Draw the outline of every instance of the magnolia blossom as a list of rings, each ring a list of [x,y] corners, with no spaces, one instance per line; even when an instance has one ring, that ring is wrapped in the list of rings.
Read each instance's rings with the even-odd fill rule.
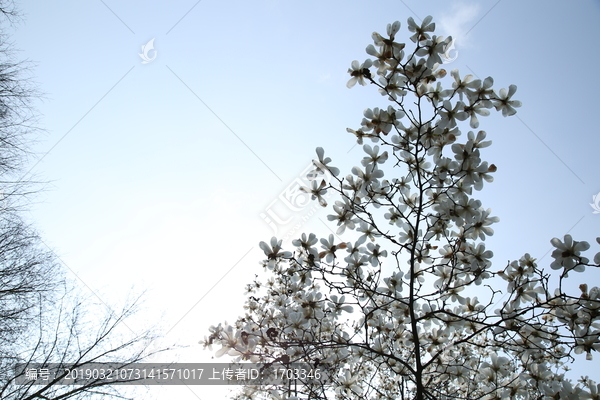
[[[438,127],[443,128],[454,128],[456,125],[456,121],[463,121],[468,118],[468,114],[464,111],[465,107],[464,103],[460,101],[453,106],[449,100],[445,100],[443,103],[443,107],[441,113],[440,111],[441,118],[438,123]]]
[[[585,269],[585,264],[590,261],[586,258],[580,256],[581,252],[586,250],[590,247],[588,243],[584,241],[581,242],[573,241],[571,235],[564,235],[564,241],[561,241],[557,238],[552,238],[551,243],[556,248],[552,253],[552,257],[556,260],[550,264],[552,269],[557,269],[564,268],[566,273],[571,270],[578,272],[583,272]]]
[[[335,389],[336,393],[341,394],[355,394],[359,395],[363,393],[363,390],[357,381],[359,376],[355,374],[354,377],[349,370],[345,370],[343,375],[339,382],[339,386]]]
[[[411,16],[408,19],[408,30],[415,33],[410,39],[414,42],[429,39],[427,32],[433,32],[435,29],[435,23],[430,22],[434,19],[430,16],[428,16],[422,21],[421,25],[417,25]]]
[[[348,88],[352,88],[357,82],[364,87],[367,83],[365,80],[365,78],[369,79],[371,76],[369,69],[372,65],[372,61],[369,59],[361,64],[356,60],[352,62],[351,67],[348,71],[352,77],[348,82],[347,85]]]
[[[470,103],[469,106],[464,107],[464,111],[469,115],[470,119],[470,127],[476,129],[479,125],[479,120],[477,116],[478,115],[484,116],[488,116],[490,113],[487,106],[484,104],[475,100],[475,101]]]
[[[331,175],[336,176],[339,174],[339,169],[335,167],[326,165],[331,162],[331,158],[324,156],[324,148],[318,147],[316,151],[318,158],[317,160],[313,160],[313,162],[315,169],[308,174],[307,177],[310,180],[314,180],[327,172],[331,173]]]
[[[327,192],[327,183],[324,179],[319,183],[316,181],[312,181],[310,187],[300,187],[300,191],[311,194],[311,198],[314,200],[317,199],[322,207],[327,207],[327,202],[324,197]]]
[[[276,237],[272,237],[271,242],[270,240],[270,245],[264,242],[260,242],[259,246],[264,252],[268,259],[269,266],[272,268],[275,264],[278,258],[282,257],[289,258],[292,256],[292,252],[286,251],[281,252],[281,248],[282,240],[277,241]]]
[[[521,102],[516,100],[511,100],[512,96],[516,93],[517,88],[516,85],[510,85],[508,91],[505,89],[500,89],[499,96],[495,96],[492,100],[494,106],[498,111],[502,111],[503,116],[510,116],[516,114],[515,108],[521,107]]]

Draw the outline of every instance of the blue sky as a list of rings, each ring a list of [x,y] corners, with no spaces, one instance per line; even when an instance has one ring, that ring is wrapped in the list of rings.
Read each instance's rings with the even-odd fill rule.
[[[482,1],[269,1],[43,1],[23,0],[18,3],[26,19],[16,27],[13,38],[20,55],[36,63],[35,77],[47,99],[37,105],[43,116],[39,125],[48,131],[34,148],[41,160],[32,170],[36,178],[52,182],[37,199],[30,213],[46,243],[54,249],[85,290],[93,290],[109,303],[122,301],[130,287],[148,288],[148,320],[162,318],[170,339],[193,346],[181,355],[183,361],[198,361],[209,356],[195,346],[210,325],[233,320],[241,313],[243,287],[258,271],[262,253],[257,244],[275,234],[262,216],[270,210],[291,221],[277,228],[281,238],[294,229],[328,236],[325,214],[309,205],[294,213],[283,205],[280,194],[296,183],[320,145],[345,175],[363,156],[346,129],[359,127],[363,109],[387,104],[373,88],[345,88],[351,60],[364,60],[372,31],[385,32],[386,23],[401,21],[400,40],[408,42],[406,19],[433,15],[438,34],[455,36],[457,59],[445,67],[483,78],[493,76],[496,88],[518,85],[516,98],[524,103],[514,118],[495,115],[480,120],[493,144],[482,156],[499,167],[494,182],[477,195],[501,219],[486,247],[494,251],[497,269],[526,252],[549,264],[550,239],[570,232],[576,240],[593,241],[599,235],[600,214],[592,214],[592,196],[600,191],[596,99],[600,84],[597,74],[600,7],[599,1],[562,2]],[[180,388],[179,399],[210,398],[208,387]],[[153,38],[155,60],[143,65],[138,53]],[[573,277],[573,286],[599,279],[598,273]]]

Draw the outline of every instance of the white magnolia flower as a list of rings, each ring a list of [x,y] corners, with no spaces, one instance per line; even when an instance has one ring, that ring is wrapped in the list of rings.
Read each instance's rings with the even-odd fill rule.
[[[293,240],[292,243],[293,245],[298,247],[305,251],[306,255],[310,257],[312,256],[313,263],[318,255],[318,250],[313,246],[318,243],[318,239],[314,233],[309,234],[308,239],[305,233],[302,233],[301,238]]]
[[[510,116],[516,114],[515,108],[521,107],[521,102],[516,100],[511,100],[512,96],[513,96],[517,89],[517,85],[510,85],[508,92],[504,88],[500,90],[499,95],[492,98],[492,101],[497,111],[502,111],[502,116]]]
[[[392,24],[387,25],[386,33],[388,38],[385,38],[375,31],[372,36],[375,45],[381,48],[382,53],[389,55],[389,59],[390,58],[397,55],[397,51],[401,51],[405,45],[402,43],[395,43],[395,35],[398,31],[400,27],[400,23],[401,22],[397,21]]]
[[[215,357],[220,357],[226,354],[233,356],[237,356],[243,354],[236,348],[242,346],[242,340],[241,336],[238,332],[234,332],[234,328],[230,325],[226,325],[220,332],[221,336],[221,340],[222,348],[215,353]]]
[[[307,239],[306,233],[302,233],[301,238],[292,241],[292,244],[298,247],[301,247],[307,250],[309,249],[317,243],[318,243],[318,239],[314,233],[310,233]]]
[[[482,83],[479,87],[475,88],[469,93],[466,95],[471,96],[470,100],[474,101],[478,99],[482,102],[486,108],[492,108],[493,105],[489,98],[494,95],[493,89],[491,89],[493,85],[493,77],[486,77]]]
[[[285,333],[295,333],[300,336],[302,330],[304,329],[309,321],[310,320],[306,319],[303,312],[293,311],[288,309],[285,314],[288,326],[285,327],[284,330]]]
[[[589,390],[589,394],[584,394],[584,396],[582,396],[582,399],[589,399],[600,400],[600,383],[598,384],[593,380],[588,378],[588,379],[584,380],[586,385]]]
[[[344,233],[346,228],[353,230],[355,227],[355,221],[353,217],[354,215],[352,211],[353,207],[347,198],[343,198],[344,202],[338,201],[333,206],[334,212],[336,213],[335,215],[331,214],[326,217],[330,221],[337,221],[338,229],[336,232],[337,235]]]
[[[600,351],[600,340],[598,334],[594,335],[586,334],[588,335],[576,339],[577,345],[574,350],[576,354],[580,354],[584,352],[586,353],[586,360],[593,360],[592,351]]]
[[[366,167],[372,164],[383,164],[387,161],[388,157],[387,151],[382,152],[384,153],[379,154],[379,146],[372,147],[368,145],[363,145],[363,149],[368,156],[363,158],[361,164]]]
[[[564,268],[566,272],[573,270],[577,272],[581,272],[585,270],[585,265],[581,265],[590,261],[586,258],[580,256],[581,252],[586,250],[590,247],[588,243],[584,241],[579,242],[572,239],[571,235],[564,235],[564,242],[562,242],[557,238],[552,238],[551,243],[556,249],[553,251],[551,256],[555,259],[550,265],[552,269],[557,269]]]
[[[453,91],[449,90],[447,94],[449,95],[453,92],[458,93],[461,101],[463,100],[463,95],[472,96],[474,90],[478,89],[481,85],[481,81],[478,79],[474,80],[472,75],[467,75],[461,79],[458,68],[451,71],[451,75],[455,80],[452,85]]]
[[[357,381],[358,379],[358,374],[353,375],[349,370],[345,370],[343,376],[339,378],[338,383],[339,381],[339,386],[334,391],[339,395],[359,395],[363,393],[363,389],[362,388]]]
[[[371,79],[371,74],[369,69],[372,65],[372,60],[368,59],[361,64],[355,59],[351,64],[351,68],[347,72],[351,75],[351,79],[347,83],[347,88],[352,88],[357,82],[364,87],[367,83],[364,78]]]
[[[318,160],[313,160],[313,164],[316,168],[310,172],[307,176],[310,181],[317,179],[317,177],[322,175],[328,172],[335,176],[339,175],[339,169],[335,167],[326,165],[332,161],[331,158],[324,156],[324,149],[321,147],[317,147],[316,152],[318,156]]]
[[[327,184],[325,180],[322,180],[319,185],[316,181],[312,181],[310,187],[300,187],[300,191],[311,194],[311,199],[313,200],[318,199],[319,203],[322,207],[327,207],[327,202],[324,198],[327,192],[327,187],[326,189]]]
[[[335,311],[333,312],[338,313],[338,314],[342,312],[353,313],[354,309],[352,305],[345,303],[345,296],[338,297],[337,295],[331,295],[330,297],[331,301],[328,305]]]
[[[396,100],[403,97],[407,94],[407,86],[406,88],[407,79],[406,77],[397,75],[391,75],[393,76],[383,77],[379,78],[379,82],[383,87],[378,90],[383,96],[388,95],[391,99]]]
[[[386,110],[380,109],[376,107],[372,109],[369,108],[365,109],[364,114],[365,118],[362,119],[361,124],[364,128],[364,131],[368,132],[372,131],[376,135],[382,133],[386,135],[390,132],[393,126],[390,116],[390,113]]]
[[[427,62],[426,64],[428,68],[432,68],[443,63],[442,56],[445,52],[449,42],[443,37],[434,35],[431,39],[426,41],[424,47],[420,49],[417,53],[417,55],[422,56],[427,56]]]
[[[471,102],[470,105],[465,107],[464,110],[470,117],[470,124],[471,128],[476,129],[479,125],[479,121],[476,114],[483,116],[489,116],[490,112],[485,106],[482,102],[477,101],[475,102]]]
[[[394,38],[396,33],[399,31],[401,24],[399,21],[394,21],[396,22],[387,25],[386,31],[389,37],[393,39]]]
[[[321,241],[321,247],[325,250],[319,254],[319,258],[325,258],[328,263],[332,262],[335,256],[335,252],[339,249],[344,249],[348,246],[343,242],[338,244],[334,244],[334,235],[330,234],[328,239],[322,238]]]
[[[276,237],[272,237],[271,242],[270,240],[270,245],[261,240],[259,247],[263,250],[269,261],[268,264],[269,267],[272,268],[274,267],[278,258],[292,258],[292,253],[288,251],[281,251],[282,240],[278,241]]]
[[[412,17],[408,18],[408,30],[415,33],[410,39],[414,42],[419,42],[431,38],[427,32],[433,32],[435,29],[435,23],[432,23],[432,16],[427,16],[422,22],[420,26],[416,24]]]
[[[386,72],[390,67],[388,63],[392,55],[390,52],[385,50],[384,48],[380,47],[380,50],[378,50],[371,44],[369,44],[366,49],[367,54],[371,55],[376,59],[373,63],[373,66],[377,68],[377,75],[384,76]],[[380,36],[379,34],[376,35]]]
[[[361,129],[355,130],[354,130],[350,128],[346,128],[346,131],[355,135],[357,139],[357,143],[362,145],[363,143],[363,138],[366,137],[373,137],[374,135],[366,133]]]
[[[465,105],[463,102],[459,101],[453,106],[449,100],[445,100],[443,103],[443,107],[440,110],[439,114],[441,117],[437,125],[438,127],[443,128],[448,128],[450,129],[456,127],[456,120],[463,121],[469,117],[468,113],[464,111]]]
[[[381,251],[380,249],[380,245],[378,244],[371,243],[367,243],[366,248],[367,246],[366,254],[368,258],[369,261],[373,267],[377,267],[379,264],[379,258],[383,258],[387,257],[387,251],[385,250]]]

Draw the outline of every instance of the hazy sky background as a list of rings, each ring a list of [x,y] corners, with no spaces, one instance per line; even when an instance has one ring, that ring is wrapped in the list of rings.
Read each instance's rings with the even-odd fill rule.
[[[359,128],[364,108],[388,105],[373,87],[345,88],[351,61],[364,61],[373,30],[384,33],[387,24],[398,19],[402,25],[397,39],[409,43],[406,19],[433,15],[438,34],[455,36],[457,59],[444,67],[482,78],[493,76],[496,89],[517,84],[516,98],[523,103],[516,117],[504,118],[496,114],[479,120],[494,144],[482,152],[482,158],[499,167],[494,181],[476,196],[501,219],[485,245],[495,253],[495,270],[528,252],[549,266],[550,239],[570,232],[576,240],[588,240],[596,253],[600,214],[592,214],[592,196],[600,192],[597,96],[600,86],[598,74],[600,25],[599,1],[370,1],[113,1],[19,1],[25,21],[16,27],[13,39],[22,57],[36,62],[35,76],[47,98],[38,104],[46,134],[34,150],[43,158],[32,171],[36,178],[52,182],[29,213],[46,243],[53,248],[84,289],[93,291],[109,304],[123,302],[130,288],[148,289],[146,319],[163,319],[169,340],[192,346],[180,354],[182,361],[207,361],[211,355],[196,345],[211,325],[241,316],[244,285],[261,271],[259,241],[268,239],[275,233],[262,216],[270,211],[291,221],[276,232],[282,239],[293,229],[329,236],[331,224],[325,224],[327,212],[314,213],[314,203],[295,213],[283,205],[280,194],[297,183],[320,145],[345,176],[363,156],[346,127]],[[164,398],[211,399],[209,387],[163,388]],[[156,59],[144,65],[138,53],[153,38]],[[596,270],[593,275],[572,275],[573,286],[600,281]],[[585,373],[600,365],[597,353],[593,362],[579,361]],[[303,198],[290,199],[297,206]]]

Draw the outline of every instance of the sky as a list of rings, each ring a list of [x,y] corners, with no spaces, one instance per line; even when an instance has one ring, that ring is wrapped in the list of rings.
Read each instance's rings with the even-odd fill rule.
[[[46,130],[34,148],[38,158],[31,161],[31,176],[49,183],[28,212],[46,244],[54,250],[77,285],[108,304],[121,304],[132,290],[147,290],[145,319],[161,322],[168,333],[164,340],[190,346],[178,354],[181,361],[204,362],[212,356],[196,343],[208,333],[208,326],[236,319],[242,312],[244,286],[261,270],[259,242],[275,236],[287,239],[309,231],[327,237],[333,226],[326,221],[327,212],[293,191],[320,146],[345,175],[363,156],[346,128],[359,128],[364,108],[388,105],[372,87],[345,88],[352,59],[364,61],[373,30],[384,33],[387,23],[400,20],[399,41],[409,41],[406,19],[433,15],[437,34],[455,37],[455,59],[444,67],[482,78],[493,76],[496,88],[517,84],[516,98],[524,103],[514,118],[493,115],[479,120],[494,144],[483,152],[483,159],[498,166],[495,181],[476,196],[501,219],[485,246],[494,251],[497,269],[528,252],[547,268],[550,262],[551,239],[570,233],[577,240],[588,240],[596,254],[600,219],[590,204],[600,190],[597,113],[599,47],[593,41],[600,36],[600,1],[528,2],[509,0],[476,1],[252,1],[59,1],[22,0],[17,3],[25,17],[11,35],[19,56],[35,63],[34,76],[46,98],[35,103],[41,114],[40,127]],[[209,399],[213,388],[199,387],[152,388],[154,398]],[[573,286],[600,281],[596,270],[573,276]],[[575,367],[585,371],[599,366],[598,355],[592,363],[579,360]]]

